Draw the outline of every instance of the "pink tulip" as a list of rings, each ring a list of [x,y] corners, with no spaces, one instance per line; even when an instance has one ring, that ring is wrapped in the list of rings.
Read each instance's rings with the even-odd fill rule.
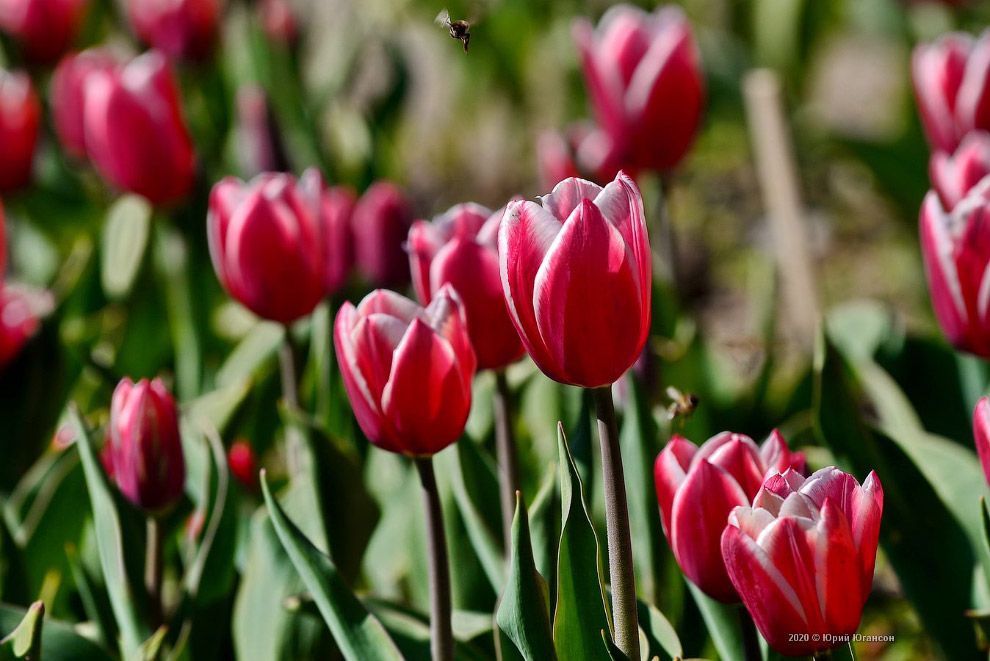
[[[517,201],[509,203],[501,224],[498,248],[502,285],[510,316],[528,353],[545,374],[559,382],[591,388],[612,384],[639,358],[649,332],[652,277],[651,257],[641,195],[635,183],[622,172],[604,188],[575,177],[561,182],[539,202]]]
[[[28,58],[35,62],[48,63],[55,61],[70,48],[75,38],[86,11],[88,0],[0,0],[0,28],[14,35],[23,47]]]
[[[792,470],[768,477],[751,506],[740,506],[733,509],[721,540],[722,555],[730,578],[759,630],[772,648],[788,656],[813,655],[845,643],[833,637],[850,636],[859,628],[862,610],[872,584],[884,495],[879,479],[872,471],[862,486],[850,475],[830,466],[805,478]]]
[[[241,439],[233,442],[228,451],[228,463],[231,473],[246,489],[255,490],[258,485],[258,469],[255,454],[252,446],[247,440]]]
[[[990,29],[977,40],[964,33],[947,33],[931,44],[920,44],[915,48],[912,59],[912,77],[920,113],[929,142],[932,148],[952,152],[969,131],[990,129]]]
[[[976,448],[983,470],[989,484],[990,482],[990,400],[986,397],[982,397],[979,401],[974,412],[973,423],[974,439]]]
[[[336,318],[334,336],[336,351],[346,389],[359,425],[370,442],[388,451],[416,457],[431,456],[457,440],[463,431],[471,405],[471,383],[477,365],[468,334],[464,309],[455,291],[445,285],[425,309],[394,292],[378,289],[365,297],[357,307],[348,302],[341,307]]]
[[[429,303],[442,286],[449,284],[457,291],[464,305],[472,344],[476,353],[479,369],[501,369],[522,357],[524,350],[506,308],[499,272],[497,236],[504,209],[495,212],[474,203],[458,204],[431,222],[416,221],[410,231],[408,245],[413,284],[419,299],[424,305]]]
[[[986,358],[990,357],[990,299],[986,295],[984,284],[990,263],[990,178],[986,178],[970,192],[950,213],[945,210],[934,191],[930,191],[924,200],[920,217],[921,245],[932,303],[938,322],[950,342],[958,349]]]
[[[173,59],[201,60],[211,53],[217,39],[221,14],[221,0],[127,0],[127,11],[129,20],[142,41]]]
[[[118,66],[117,61],[109,52],[97,49],[91,49],[80,53],[67,55],[60,62],[54,72],[51,85],[51,111],[56,132],[64,150],[74,158],[81,160],[86,158],[84,112],[85,104],[84,97],[88,76],[95,71],[110,73]]]
[[[26,186],[30,182],[35,150],[39,134],[41,105],[29,77],[23,73],[12,73],[0,69],[0,192],[16,190]]]
[[[585,80],[598,123],[611,144],[597,149],[600,154],[611,154],[616,166],[632,171],[647,170],[667,171],[676,166],[686,153],[692,142],[700,120],[705,94],[698,54],[687,19],[679,8],[672,6],[663,7],[651,14],[629,5],[617,5],[606,11],[595,31],[586,19],[579,19],[574,26],[575,39],[582,61]]]
[[[0,370],[16,357],[39,328],[41,318],[51,310],[53,303],[49,293],[24,286],[23,285],[0,284]]]
[[[373,184],[361,197],[353,211],[352,220],[356,266],[359,271],[371,284],[381,287],[397,287],[409,283],[408,259],[403,246],[413,219],[411,205],[399,188],[390,182],[380,181]]]
[[[300,188],[310,200],[318,200],[319,217],[325,249],[325,281],[327,293],[338,293],[348,281],[353,261],[353,243],[351,220],[356,200],[353,190],[345,186],[327,187],[318,169],[310,168],[300,178]]]
[[[185,469],[175,404],[171,395],[160,379],[144,380],[134,383],[125,377],[118,385],[113,394],[111,405],[110,436],[113,478],[124,496],[138,507],[148,512],[158,512],[169,508],[181,497],[185,478]]]
[[[938,194],[945,208],[950,211],[990,172],[990,133],[983,131],[976,131],[968,133],[952,155],[938,150],[931,156],[929,172],[933,187]]]
[[[803,453],[790,453],[780,433],[774,430],[760,449],[750,437],[740,434],[724,432],[708,440],[700,448],[676,434],[658,456],[654,468],[655,485],[663,528],[677,561],[685,575],[708,595],[725,603],[737,602],[739,597],[729,578],[722,557],[720,542],[729,514],[734,507],[749,505],[759,490],[768,471],[805,470]]]
[[[154,204],[165,204],[183,198],[192,187],[195,167],[193,146],[184,121],[179,91],[167,61],[161,53],[150,51],[112,72],[95,71],[87,75],[84,106],[85,144],[89,156],[97,170],[112,184],[121,189],[142,195]]]
[[[293,175],[266,173],[246,183],[234,177],[227,177],[216,184],[211,192],[207,224],[211,257],[219,280],[228,293],[260,317],[285,324],[290,323],[310,313],[325,295],[325,247],[318,215],[319,201],[301,192]]]

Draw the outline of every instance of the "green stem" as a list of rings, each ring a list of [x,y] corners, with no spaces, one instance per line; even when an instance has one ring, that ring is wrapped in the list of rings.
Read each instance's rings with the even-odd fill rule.
[[[516,502],[516,495],[519,485],[518,453],[512,428],[511,403],[511,395],[504,370],[497,370],[496,375],[496,389],[494,406],[496,449],[500,478],[500,490],[504,540],[507,560],[511,556],[512,540],[512,522],[515,514]]]
[[[591,390],[595,404],[601,450],[605,501],[610,582],[614,623],[614,642],[629,659],[640,659],[638,618],[635,587],[635,575],[630,534],[627,498],[620,449],[618,432],[610,385]]]
[[[432,660],[437,661],[453,661],[453,640],[451,618],[452,608],[449,564],[440,499],[433,468],[432,457],[423,457],[413,459],[420,476],[424,501],[427,530],[431,614],[430,621]]]
[[[762,654],[760,648],[758,634],[753,620],[748,611],[744,606],[740,605],[738,608],[740,630],[744,651],[744,657],[746,661],[762,661]]]
[[[283,398],[287,407],[296,413],[300,409],[298,370],[299,360],[299,351],[292,335],[290,327],[285,325],[284,340],[279,349],[279,361]],[[297,475],[300,470],[301,441],[291,425],[286,428],[286,461],[289,475]]]
[[[150,620],[155,629],[164,622],[164,612],[161,589],[163,569],[162,552],[163,541],[161,520],[156,516],[152,515],[147,518],[146,527],[145,585],[148,596]]]

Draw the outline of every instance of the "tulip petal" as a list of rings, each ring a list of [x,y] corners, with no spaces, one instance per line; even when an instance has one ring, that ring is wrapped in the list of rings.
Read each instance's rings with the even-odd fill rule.
[[[826,632],[837,635],[851,635],[857,630],[861,619],[862,606],[865,600],[864,588],[867,592],[870,586],[862,586],[860,579],[860,559],[845,516],[831,500],[827,500],[821,510],[821,517],[815,534],[817,539],[815,568],[817,584],[817,593]]]
[[[409,254],[412,283],[418,299],[424,305],[428,305],[432,298],[432,294],[430,286],[430,269],[434,258],[443,243],[438,231],[434,225],[421,220],[416,220],[410,229],[406,246]]]
[[[687,470],[691,463],[692,458],[698,449],[696,445],[678,435],[673,435],[662,452],[657,456],[654,466],[654,474],[655,486],[661,518],[661,522],[666,536],[669,540],[671,536],[670,530],[671,512],[676,492],[684,481]]]
[[[974,440],[977,452],[985,475],[990,483],[990,401],[987,397],[983,397],[979,401],[974,412],[973,423]]]
[[[627,133],[622,105],[623,87],[619,72],[612,67],[603,66],[598,46],[595,42],[595,34],[589,21],[583,18],[575,21],[573,29],[573,37],[580,56],[586,84],[597,121],[614,140],[621,140]]]
[[[470,391],[471,383],[476,367],[476,356],[470,341],[470,328],[467,324],[464,304],[456,291],[449,284],[445,284],[437,290],[437,295],[425,310],[424,319],[433,330],[451,346],[461,370],[462,384],[466,390]]]
[[[620,172],[614,180],[607,185],[594,200],[595,205],[599,207],[603,216],[617,228],[630,250],[636,265],[637,282],[641,297],[642,310],[650,309],[652,289],[652,255],[649,242],[642,197],[634,181],[625,172]],[[649,331],[649,318],[644,316],[645,323],[642,329],[645,338]]]
[[[985,30],[975,43],[967,59],[965,71],[958,89],[954,111],[958,126],[958,132],[961,136],[972,130],[990,128],[990,30]]]
[[[556,184],[551,193],[539,198],[543,208],[559,220],[567,219],[584,199],[593,200],[600,195],[603,189],[595,183],[579,178],[568,178]]]
[[[954,116],[957,94],[965,76],[966,62],[973,45],[971,37],[962,33],[951,33],[943,36],[933,44],[917,46],[913,52],[911,65],[916,97],[928,139],[934,148],[951,151],[957,146],[958,138]]]
[[[763,530],[756,542],[764,551],[770,562],[777,570],[785,583],[789,586],[800,603],[805,622],[805,629],[795,632],[824,632],[824,624],[818,597],[815,568],[816,556],[816,523],[810,519],[795,517],[779,518]]]

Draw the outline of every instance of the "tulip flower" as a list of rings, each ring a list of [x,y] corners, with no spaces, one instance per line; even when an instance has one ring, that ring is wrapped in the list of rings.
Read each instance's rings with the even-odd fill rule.
[[[185,477],[185,469],[175,404],[173,398],[160,379],[144,380],[134,383],[125,377],[118,385],[113,394],[111,405],[110,438],[114,480],[125,497],[136,506],[147,512],[158,512],[169,508],[181,498]]]
[[[67,55],[60,61],[53,74],[51,86],[51,110],[55,129],[63,149],[72,157],[81,160],[86,158],[84,111],[84,93],[89,74],[95,71],[112,73],[118,65],[117,61],[109,52],[98,49],[90,49],[80,53]]]
[[[230,472],[244,487],[250,490],[256,489],[258,485],[258,470],[254,450],[248,440],[240,439],[231,444],[227,455]]]
[[[87,152],[95,167],[110,183],[119,188],[142,195],[155,204],[165,204],[183,198],[192,187],[195,167],[195,159],[192,143],[183,118],[179,91],[167,61],[161,53],[151,51],[112,71],[94,71],[86,77],[84,109],[85,143]]]
[[[66,52],[73,43],[86,11],[88,0],[0,0],[0,28],[12,34],[21,43],[28,58],[33,61],[43,63],[53,62]]]
[[[681,569],[690,580],[709,596],[724,603],[738,602],[739,597],[730,581],[722,558],[720,540],[729,514],[735,506],[748,506],[759,490],[769,471],[804,470],[804,453],[790,453],[780,433],[774,430],[760,448],[749,436],[728,432],[716,435],[699,447],[675,434],[656,460],[654,468],[655,485],[663,529]]]
[[[221,0],[127,0],[127,13],[131,24],[142,41],[173,59],[201,60],[211,53],[217,39],[221,14]]]
[[[381,287],[398,287],[409,282],[408,259],[403,248],[413,218],[410,204],[398,187],[389,182],[380,181],[373,184],[359,200],[352,215],[352,228],[354,239],[355,263],[359,272],[373,285]]]
[[[967,134],[953,154],[937,151],[931,157],[929,171],[933,187],[938,194],[945,209],[950,211],[986,176],[990,173],[990,133],[983,131],[975,131]]]
[[[265,173],[246,183],[234,177],[227,177],[216,184],[211,192],[207,224],[210,253],[217,276],[228,293],[260,317],[284,324],[289,324],[310,313],[323,298],[325,291],[325,256],[317,200],[303,194],[292,175]]]
[[[929,143],[935,149],[952,152],[969,131],[990,129],[990,29],[977,40],[966,34],[956,32],[945,34],[933,43],[916,45],[912,58],[912,77],[920,113]]]
[[[976,448],[983,470],[989,484],[990,482],[990,400],[986,397],[982,397],[979,401],[974,412],[973,423],[974,438]]]
[[[990,358],[990,299],[985,295],[984,286],[990,261],[990,178],[986,178],[948,213],[934,191],[930,191],[924,201],[920,216],[921,247],[932,302],[936,317],[949,342],[958,349],[986,358]]]
[[[501,369],[522,357],[524,350],[507,311],[501,285],[497,247],[498,230],[504,209],[494,212],[475,203],[458,204],[431,222],[416,221],[409,232],[408,249],[414,289],[424,306],[430,303],[434,295],[444,284],[450,284],[457,292],[464,304],[470,337],[476,354],[479,369]]]
[[[872,472],[861,486],[853,476],[829,466],[805,478],[792,469],[767,478],[751,506],[736,507],[731,513],[720,544],[729,576],[760,632],[774,650],[789,656],[814,655],[845,643],[841,637],[853,635],[858,629],[864,604],[871,590],[883,503],[883,491],[878,477]]]
[[[309,199],[317,201],[320,226],[325,249],[325,284],[327,293],[335,293],[341,290],[348,280],[353,262],[353,243],[351,221],[356,200],[353,191],[346,186],[327,187],[318,169],[310,168],[300,178],[300,187]]]
[[[498,251],[503,289],[510,316],[528,353],[544,373],[558,382],[592,388],[606,386],[617,380],[638,359],[649,333],[652,265],[641,195],[634,182],[622,172],[605,189],[585,180],[569,179],[558,184],[540,203],[519,200],[508,205],[500,230]]]
[[[244,172],[250,177],[267,171],[282,172],[290,169],[276,121],[271,111],[267,95],[261,87],[253,84],[247,84],[238,89],[236,102],[237,112],[237,130],[240,161]]]
[[[607,10],[595,31],[586,19],[579,19],[574,25],[574,36],[581,58],[585,81],[597,121],[611,145],[597,150],[603,154],[610,154],[616,165],[632,172],[643,170],[668,171],[677,165],[690,147],[700,120],[705,94],[698,54],[687,19],[679,8],[672,6],[663,7],[651,14],[629,5],[619,4]]]
[[[0,69],[0,192],[16,190],[24,187],[30,181],[35,149],[39,134],[41,105],[29,77],[23,73],[12,73]]]
[[[30,339],[38,330],[41,318],[51,310],[53,302],[49,293],[22,286],[3,283],[0,287],[0,370],[14,360]]]

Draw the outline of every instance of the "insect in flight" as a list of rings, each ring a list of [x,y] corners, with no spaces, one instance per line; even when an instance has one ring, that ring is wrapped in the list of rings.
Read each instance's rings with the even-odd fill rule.
[[[666,396],[671,400],[671,404],[668,406],[667,413],[668,420],[672,421],[678,418],[687,419],[693,414],[700,402],[698,396],[692,393],[681,393],[676,387],[670,386],[666,389]]]
[[[460,20],[452,21],[447,9],[443,9],[436,17],[435,22],[439,25],[447,29],[452,38],[460,40],[462,44],[464,53],[468,53],[470,38],[471,23],[466,20]]]

